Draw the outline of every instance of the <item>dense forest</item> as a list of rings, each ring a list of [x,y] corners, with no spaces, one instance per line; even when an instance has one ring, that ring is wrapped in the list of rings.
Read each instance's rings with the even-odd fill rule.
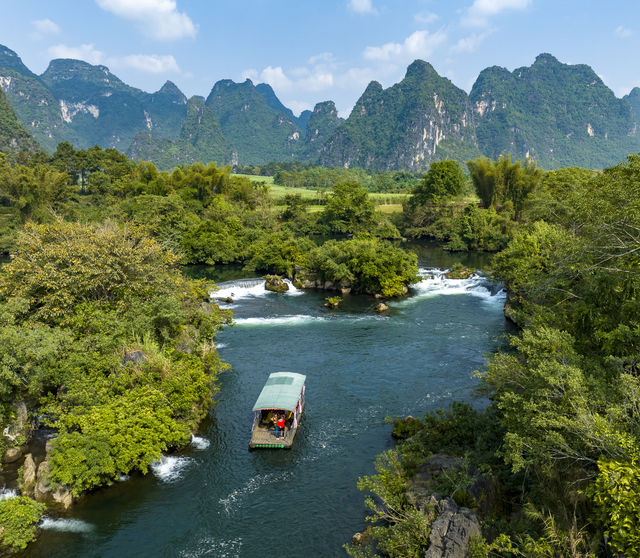
[[[17,550],[33,539],[44,505],[57,505],[133,471],[143,472],[168,449],[183,446],[211,405],[224,365],[214,347],[215,334],[232,320],[208,295],[216,286],[184,277],[182,265],[240,263],[248,269],[338,291],[390,297],[403,296],[418,274],[416,256],[402,248],[402,237],[439,240],[447,251],[496,251],[491,272],[509,289],[505,313],[519,327],[508,348],[492,356],[481,376],[480,392],[490,403],[482,410],[459,403],[420,419],[394,421],[397,448],[377,458],[377,474],[360,480],[373,514],[365,543],[347,548],[351,555],[424,556],[434,515],[429,503],[409,498],[411,479],[434,453],[460,456],[461,466],[434,480],[433,490],[479,512],[483,536],[472,540],[473,556],[599,556],[615,550],[630,556],[640,554],[638,439],[638,276],[640,155],[600,172],[574,168],[545,172],[532,163],[507,157],[471,159],[464,168],[450,160],[435,162],[422,177],[401,171],[379,173],[287,163],[242,169],[242,176],[213,163],[182,165],[167,173],[146,162],[135,163],[114,149],[77,150],[63,142],[51,156],[37,151],[0,156],[0,249],[10,257],[0,270],[0,425],[13,436],[2,438],[2,452],[19,451],[29,433],[13,431],[22,404],[42,424],[57,431],[43,472],[50,497],[33,499],[42,483],[22,473],[22,497],[0,500],[0,546]],[[492,488],[493,498],[475,497],[469,488],[481,475]],[[391,212],[374,200],[380,193],[399,196]]]

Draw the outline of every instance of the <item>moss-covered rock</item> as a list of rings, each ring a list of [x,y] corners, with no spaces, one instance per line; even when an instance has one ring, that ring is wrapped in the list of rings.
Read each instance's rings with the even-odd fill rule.
[[[283,278],[281,276],[273,275],[268,275],[264,277],[265,281],[265,289],[274,292],[281,293],[285,292],[289,290],[288,284],[284,282]]]

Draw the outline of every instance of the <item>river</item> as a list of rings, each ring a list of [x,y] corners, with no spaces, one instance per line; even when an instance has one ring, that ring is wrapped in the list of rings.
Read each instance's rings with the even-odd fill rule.
[[[424,279],[413,288],[408,299],[391,302],[387,315],[377,316],[372,309],[376,301],[369,297],[347,296],[338,310],[326,310],[322,304],[328,293],[294,291],[284,294],[267,293],[258,280],[235,280],[221,284],[222,290],[216,296],[232,296],[236,325],[218,335],[220,354],[233,368],[222,376],[216,406],[187,450],[164,458],[147,476],[135,475],[76,502],[66,517],[45,518],[39,538],[22,556],[32,558],[215,557],[296,556],[317,557],[345,556],[342,545],[365,526],[363,496],[356,487],[358,476],[372,473],[375,456],[393,446],[387,416],[423,415],[456,399],[470,400],[477,381],[471,373],[483,365],[486,355],[501,343],[506,327],[502,311],[505,295],[481,277],[448,281],[435,268],[444,268],[457,261],[480,267],[484,260],[478,255],[450,256],[435,248],[423,247],[418,254]],[[252,417],[250,410],[270,372],[283,370],[307,374],[307,407],[292,450],[247,450]]]

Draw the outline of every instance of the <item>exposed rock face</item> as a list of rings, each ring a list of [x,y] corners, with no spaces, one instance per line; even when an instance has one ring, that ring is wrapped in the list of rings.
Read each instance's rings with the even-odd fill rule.
[[[4,430],[2,434],[9,446],[2,456],[2,463],[12,463],[17,461],[23,454],[23,449],[19,444],[24,444],[29,438],[33,430],[33,426],[30,422],[26,405],[22,400],[11,405],[14,417],[12,421]]]
[[[430,64],[418,59],[408,67],[404,80],[386,90],[377,82],[371,82],[355,106],[349,117],[326,142],[320,153],[320,162],[325,165],[350,167],[355,166],[380,170],[406,169],[416,171],[427,169],[432,161],[436,159],[436,150],[443,141],[448,140],[465,144],[468,149],[476,149],[476,144],[471,105],[466,93],[438,74]]]
[[[425,554],[425,558],[464,558],[468,556],[468,547],[471,537],[481,535],[480,523],[476,514],[468,508],[459,507],[451,498],[447,498],[439,500],[434,496],[430,502],[439,514],[431,525],[431,531],[429,540],[430,544]]]
[[[50,480],[50,470],[49,463],[45,460],[38,466],[34,491],[34,498],[38,501],[51,504],[51,503],[59,505],[66,509],[70,507],[73,501],[73,497],[70,490],[64,486],[52,487]]]
[[[2,463],[12,463],[17,461],[22,455],[22,447],[9,447],[5,452],[2,459]]]
[[[637,150],[640,143],[637,127],[637,115],[632,111],[633,97],[618,99],[589,66],[563,64],[550,54],[539,54],[532,66],[517,68],[512,72],[496,66],[482,70],[469,95],[477,123],[476,135],[480,150],[488,157],[495,158],[502,152],[511,153],[514,159],[531,156],[545,169],[576,165],[600,168],[614,164],[628,153]]]
[[[146,357],[143,351],[138,350],[128,352],[123,358],[122,361],[123,367],[130,363],[135,366],[145,361]]]
[[[36,468],[34,460],[32,454],[28,453],[25,457],[23,465],[22,474],[22,493],[32,497],[36,481]]]
[[[274,275],[268,275],[264,277],[265,281],[265,289],[271,291],[280,293],[288,291],[289,287],[280,276]]]

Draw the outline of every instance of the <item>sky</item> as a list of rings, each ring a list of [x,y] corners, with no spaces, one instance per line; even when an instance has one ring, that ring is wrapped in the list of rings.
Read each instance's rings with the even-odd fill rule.
[[[416,59],[425,60],[457,86],[469,92],[480,71],[495,64],[511,70],[532,64],[539,53],[548,52],[566,64],[589,64],[619,98],[640,83],[640,1],[625,0],[379,0],[1,0],[0,43],[16,52],[31,70],[40,75],[54,58],[74,58],[106,66],[125,83],[149,92],[157,91],[167,79],[172,81],[188,96],[207,96],[217,80],[269,82],[282,102],[297,114],[321,101],[334,100],[341,116],[346,117],[370,81],[377,80],[386,88],[401,80],[409,64]]]

